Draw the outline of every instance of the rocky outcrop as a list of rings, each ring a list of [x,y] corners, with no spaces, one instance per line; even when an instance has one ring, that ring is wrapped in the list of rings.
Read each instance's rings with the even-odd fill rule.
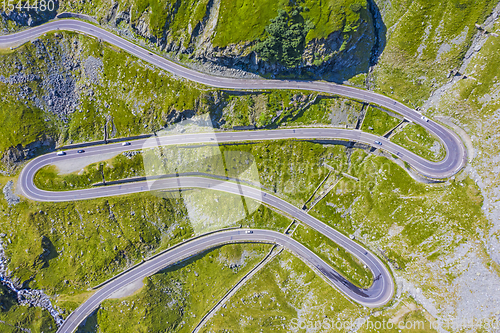
[[[4,245],[2,240],[0,240],[0,282],[16,295],[18,304],[28,306],[40,307],[48,311],[54,319],[58,327],[61,326],[64,321],[61,316],[58,310],[55,309],[52,305],[50,299],[42,290],[28,289],[21,289],[9,276],[7,270],[7,260],[5,256]],[[5,237],[5,234],[1,234],[0,237]]]
[[[209,0],[205,16],[195,27],[188,26],[187,32],[181,34],[173,32],[169,29],[170,23],[177,12],[179,1],[171,4],[172,8],[166,8],[169,12],[165,22],[163,35],[158,36],[151,30],[149,12],[146,11],[137,19],[130,23],[130,7],[122,8],[118,2],[113,5],[108,14],[101,23],[105,24],[130,37],[131,33],[140,36],[166,53],[180,60],[187,58],[191,59],[187,65],[206,72],[240,77],[252,74],[263,75],[270,74],[276,76],[283,75],[306,76],[312,78],[319,78],[341,82],[361,72],[368,72],[370,66],[374,64],[384,45],[378,36],[382,30],[380,24],[380,15],[374,3],[369,3],[368,9],[363,9],[358,27],[349,32],[336,31],[325,38],[309,40],[303,53],[302,63],[297,68],[289,69],[282,65],[269,63],[262,60],[253,50],[257,41],[250,41],[237,44],[231,44],[225,47],[214,46],[212,40],[217,22],[221,0]],[[127,30],[123,28],[122,22],[126,23]]]
[[[9,180],[3,189],[4,196],[9,206],[12,206],[17,204],[20,202],[20,198],[14,193],[14,184],[12,180],[10,182]]]
[[[341,82],[361,72],[368,72],[369,67],[374,64],[384,45],[380,38],[381,26],[380,14],[373,0],[368,0],[368,9],[362,9],[360,24],[355,30],[347,32],[337,31],[324,38],[309,41],[303,54],[302,64],[291,70],[282,65],[263,61],[253,50],[257,41],[251,41],[219,47],[213,45],[212,40],[217,24],[221,0],[209,0],[203,19],[193,26],[189,24],[185,31],[173,31],[172,25],[182,3],[178,1],[166,3],[163,27],[151,27],[151,10],[146,10],[131,22],[131,5],[120,1],[112,2],[104,15],[100,14],[100,23],[108,26],[130,38],[144,39],[178,60],[190,59],[187,65],[209,73],[241,77],[251,74],[262,75],[283,75],[304,76]],[[8,14],[2,13],[2,20],[9,20],[20,26],[33,26],[55,17],[55,12],[26,12],[18,13],[14,11]],[[56,8],[60,7],[56,0]]]
[[[2,164],[14,167],[19,164],[26,160],[35,156],[42,151],[53,149],[55,148],[55,142],[53,138],[49,137],[46,137],[42,139],[29,144],[25,146],[19,145],[9,148],[3,155],[1,159]]]
[[[0,75],[0,82],[8,84],[10,88],[10,93],[29,107],[35,107],[44,111],[47,120],[56,118],[60,119],[62,125],[68,122],[69,116],[76,109],[80,102],[80,91],[85,88],[78,85],[74,72],[80,69],[81,63],[69,48],[77,46],[59,38],[53,41],[43,41],[39,39],[34,40],[31,46],[19,57],[10,57],[4,68],[9,68],[8,75]],[[51,126],[47,125],[47,131],[37,141],[15,145],[0,153],[0,160],[9,172],[16,168],[19,164],[25,160],[33,157],[37,154],[54,148],[57,138]],[[85,72],[89,80],[99,81],[99,60],[91,59],[85,63]],[[43,66],[38,65],[43,62]]]
[[[79,102],[79,95],[77,90],[76,79],[72,72],[80,67],[80,62],[73,58],[72,53],[68,50],[63,48],[68,46],[64,43],[57,45],[57,43],[44,42],[39,39],[32,41],[34,48],[27,56],[26,62],[14,58],[9,65],[16,70],[9,77],[0,76],[0,82],[19,87],[18,93],[19,99],[32,101],[35,106],[50,113],[57,115],[60,119],[66,122],[69,114],[73,112]],[[30,85],[33,81],[37,83],[39,92],[34,92]],[[42,60],[46,65],[44,69],[40,68],[36,63]]]

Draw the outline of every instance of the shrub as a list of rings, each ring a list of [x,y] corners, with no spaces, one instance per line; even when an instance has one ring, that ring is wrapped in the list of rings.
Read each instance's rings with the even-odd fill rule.
[[[272,19],[270,24],[266,28],[267,36],[256,45],[255,50],[261,58],[272,63],[278,62],[290,68],[295,67],[300,63],[305,46],[305,38],[310,28],[310,24],[306,23],[301,15],[303,8],[299,6],[288,13],[283,10],[279,10],[276,18]]]
[[[353,3],[350,5],[350,9],[354,12],[356,13],[358,12],[362,9],[362,5],[358,3]]]

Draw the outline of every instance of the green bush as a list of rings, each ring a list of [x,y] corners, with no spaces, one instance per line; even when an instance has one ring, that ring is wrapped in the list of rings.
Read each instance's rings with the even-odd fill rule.
[[[356,13],[358,12],[362,9],[362,5],[358,3],[353,3],[350,5],[350,9],[354,12]]]
[[[280,9],[276,18],[272,19],[270,24],[266,28],[267,36],[256,45],[255,50],[261,58],[272,63],[280,63],[290,68],[295,67],[300,63],[305,46],[305,39],[307,34],[310,29],[310,25],[305,23],[301,13],[303,9],[300,5],[289,12]]]

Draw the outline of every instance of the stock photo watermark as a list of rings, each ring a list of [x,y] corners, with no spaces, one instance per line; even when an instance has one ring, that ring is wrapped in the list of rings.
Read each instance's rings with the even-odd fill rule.
[[[396,329],[403,330],[422,330],[431,329],[436,330],[443,329],[455,331],[468,330],[473,329],[496,330],[500,329],[500,320],[497,318],[481,320],[471,319],[460,319],[438,320],[432,322],[419,320],[400,321],[396,323],[390,320],[375,320],[360,318],[353,320],[337,320],[326,318],[319,320],[306,320],[293,318],[287,327],[293,331],[304,330],[319,330],[342,331],[348,331],[362,328],[370,330],[375,330],[379,332],[386,330]]]
[[[236,225],[240,221],[249,216],[259,208],[262,198],[260,179],[254,156],[248,152],[231,149],[225,149],[224,142],[219,143],[219,138],[228,141],[221,132],[215,132],[211,121],[208,115],[201,115],[172,125],[146,140],[142,147],[143,162],[148,188],[154,195],[166,198],[182,198],[192,227],[195,234],[201,234],[208,231]]]

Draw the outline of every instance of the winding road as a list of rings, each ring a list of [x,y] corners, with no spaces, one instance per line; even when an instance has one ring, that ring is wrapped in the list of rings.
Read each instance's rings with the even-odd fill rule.
[[[419,113],[388,97],[372,92],[326,82],[310,81],[223,78],[200,73],[169,61],[99,27],[88,23],[71,20],[58,20],[14,34],[0,37],[0,47],[14,47],[53,30],[70,30],[93,36],[116,46],[160,68],[187,79],[206,85],[221,88],[244,90],[283,89],[300,89],[335,94],[379,105],[403,115],[406,119],[422,126],[439,138],[446,149],[446,157],[440,162],[430,162],[387,140],[371,134],[355,130],[324,128],[310,128],[176,135],[158,138],[161,145],[196,143],[233,142],[258,140],[299,139],[341,139],[365,143],[397,155],[421,174],[430,178],[447,178],[458,172],[467,162],[466,150],[460,139],[454,132],[431,120],[425,122]],[[72,332],[105,299],[124,286],[152,274],[172,264],[208,249],[225,243],[250,241],[281,244],[302,258],[310,265],[316,268],[342,292],[357,303],[371,307],[381,306],[390,301],[394,292],[394,285],[388,268],[373,254],[354,241],[300,209],[273,195],[249,186],[203,177],[180,177],[155,180],[154,187],[158,189],[195,188],[208,188],[244,196],[260,201],[294,217],[325,235],[360,259],[372,272],[375,278],[371,286],[365,290],[354,286],[308,249],[288,236],[270,230],[254,230],[252,234],[239,230],[225,231],[193,239],[162,254],[107,283],[69,316],[57,332]],[[25,196],[33,200],[55,202],[87,199],[149,191],[151,186],[146,181],[72,191],[56,192],[38,189],[33,182],[36,171],[56,160],[82,158],[75,150],[68,150],[66,156],[56,156],[55,152],[38,157],[29,162],[20,174],[18,185]],[[86,147],[85,156],[113,153],[118,154],[127,150],[148,148],[148,143],[145,139],[133,141],[131,146],[122,146],[121,143]],[[375,140],[382,142],[382,146],[374,145]]]
[[[13,47],[34,39],[48,32],[56,30],[64,30],[80,32],[98,38],[158,67],[183,78],[209,86],[228,89],[243,90],[290,89],[315,91],[339,95],[379,105],[402,115],[408,120],[420,125],[435,135],[442,141],[447,153],[445,159],[437,163],[433,163],[419,157],[417,165],[415,160],[407,160],[412,166],[421,165],[422,169],[418,170],[430,178],[444,178],[452,176],[464,166],[467,160],[467,156],[465,148],[459,137],[452,131],[441,125],[430,120],[427,122],[421,118],[420,113],[388,97],[369,91],[327,82],[315,81],[281,80],[251,79],[243,79],[220,77],[202,73],[182,66],[157,55],[127,40],[97,26],[86,22],[70,19],[65,19],[54,21],[10,35],[0,36],[0,48]],[[373,144],[374,136],[364,135],[369,139],[366,143]],[[384,149],[391,151],[388,147],[384,145]],[[336,138],[334,135],[329,138]],[[342,134],[338,138],[343,138]]]

